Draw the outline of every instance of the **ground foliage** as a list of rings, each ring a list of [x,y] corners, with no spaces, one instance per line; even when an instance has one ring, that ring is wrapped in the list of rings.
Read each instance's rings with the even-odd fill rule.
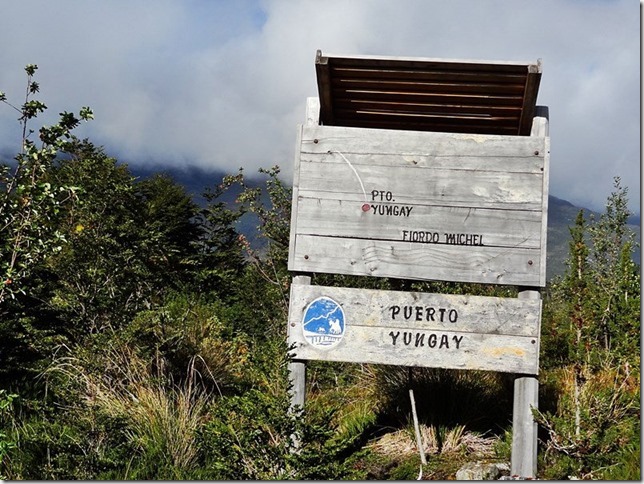
[[[449,479],[467,459],[508,460],[511,438],[511,375],[337,363],[311,362],[308,366],[307,410],[288,411],[288,362],[285,329],[291,275],[287,269],[291,191],[280,179],[278,166],[262,171],[264,186],[249,185],[243,170],[205,188],[205,206],[197,206],[181,186],[162,173],[141,181],[102,148],[71,135],[81,119],[91,119],[91,111],[84,107],[78,117],[63,112],[57,126],[40,128],[37,146],[28,127],[47,106],[33,99],[40,87],[33,79],[37,66],[27,66],[27,93],[23,106],[14,107],[1,92],[0,100],[19,112],[23,143],[14,162],[2,167],[0,201],[0,476],[5,479],[417,479]],[[632,261],[633,237],[626,229],[627,193],[617,178],[604,215],[588,222],[581,213],[572,229],[567,274],[551,283],[544,294],[540,424],[540,477],[562,479],[569,477],[639,479],[640,273]],[[515,297],[516,288],[339,276],[315,274],[312,283],[352,287]],[[429,463],[423,470],[413,438],[408,390],[415,392]],[[248,215],[258,221],[259,246],[252,245],[237,229]],[[221,197],[231,190],[239,194],[235,203],[224,203]]]

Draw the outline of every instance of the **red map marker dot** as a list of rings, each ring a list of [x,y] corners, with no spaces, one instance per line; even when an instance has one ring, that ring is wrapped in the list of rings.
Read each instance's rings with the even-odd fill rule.
[[[367,212],[370,210],[370,205],[367,203],[366,203],[362,205],[362,211]]]

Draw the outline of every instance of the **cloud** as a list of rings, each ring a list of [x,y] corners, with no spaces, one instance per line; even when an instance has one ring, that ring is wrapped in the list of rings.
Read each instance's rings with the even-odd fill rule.
[[[304,120],[306,98],[317,95],[314,61],[317,48],[328,54],[532,61],[542,57],[544,69],[538,103],[550,106],[552,147],[551,164],[551,193],[597,210],[601,208],[612,188],[612,178],[618,174],[629,187],[632,209],[639,211],[640,186],[639,181],[639,5],[627,0],[581,2],[574,0],[543,0],[539,2],[513,2],[505,0],[461,0],[439,1],[403,0],[320,1],[252,0],[233,1],[123,0],[74,2],[70,0],[26,0],[4,4],[0,28],[0,86],[14,101],[24,95],[22,68],[27,62],[40,65],[37,77],[42,86],[41,97],[50,107],[49,123],[59,111],[91,105],[97,118],[78,133],[106,146],[107,152],[133,165],[146,163],[191,165],[234,172],[241,165],[249,172],[278,163],[289,178],[294,151],[296,125]],[[0,147],[15,146],[19,136],[15,112],[4,108],[0,110]]]

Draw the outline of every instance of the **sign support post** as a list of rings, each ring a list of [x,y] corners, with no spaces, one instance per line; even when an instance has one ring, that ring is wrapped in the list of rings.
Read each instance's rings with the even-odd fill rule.
[[[516,377],[514,384],[513,417],[513,433],[511,459],[511,474],[527,478],[535,478],[537,471],[537,424],[531,411],[538,408],[538,393],[539,385],[537,377],[526,375],[521,375]],[[519,292],[518,299],[540,300],[539,291],[526,289]]]
[[[306,361],[293,359],[289,364],[289,379],[291,386],[291,394],[290,411],[293,411],[296,406],[303,408],[305,403],[306,381]],[[292,283],[294,285],[310,285],[311,280],[311,276],[294,276]],[[289,325],[289,332],[291,331],[291,327]]]

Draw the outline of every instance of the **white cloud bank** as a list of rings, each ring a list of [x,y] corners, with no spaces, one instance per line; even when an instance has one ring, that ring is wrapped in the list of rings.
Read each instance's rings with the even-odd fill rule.
[[[18,104],[24,92],[23,66],[28,63],[39,64],[37,79],[42,85],[41,99],[49,105],[51,114],[90,104],[97,118],[78,133],[106,147],[107,152],[132,165],[155,163],[218,169],[232,172],[243,165],[248,173],[278,163],[289,177],[293,158],[296,125],[304,120],[305,98],[317,95],[314,61],[317,48],[328,54],[531,61],[543,58],[543,73],[538,103],[549,106],[551,119],[551,193],[589,208],[601,209],[612,188],[613,176],[620,176],[629,190],[632,210],[639,212],[640,175],[640,4],[631,0],[590,1],[566,0],[517,1],[503,0],[445,0],[263,1],[83,0],[26,0],[3,3],[0,21],[0,88]],[[15,113],[0,106],[0,150],[14,150],[19,134]]]

